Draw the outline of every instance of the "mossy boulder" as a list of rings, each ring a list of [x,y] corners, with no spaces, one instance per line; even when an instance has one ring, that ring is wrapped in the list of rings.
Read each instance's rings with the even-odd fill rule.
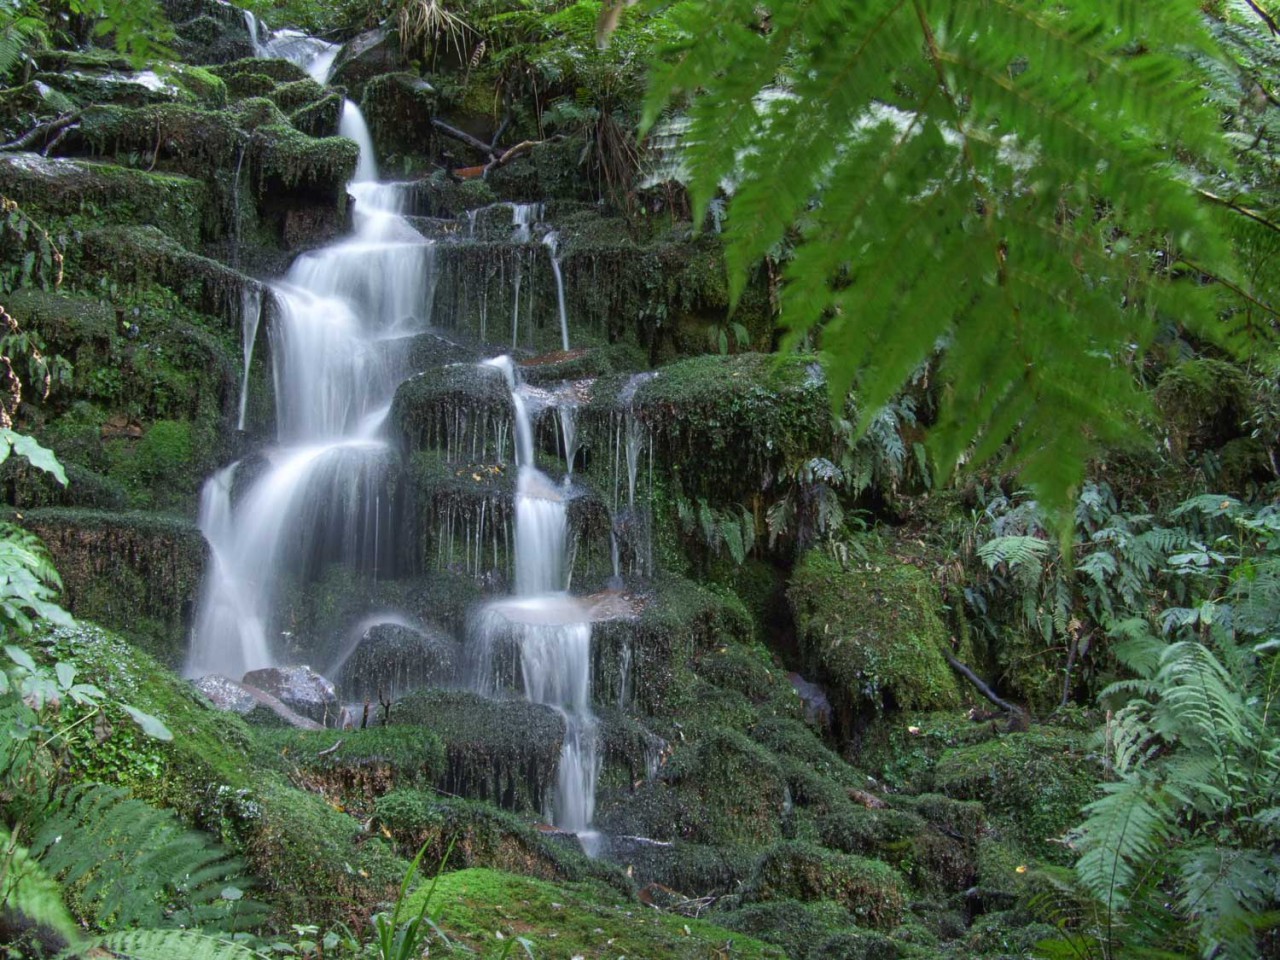
[[[305,69],[290,61],[279,58],[266,58],[248,57],[208,67],[209,72],[228,82],[237,77],[247,75],[265,76],[275,83],[292,83],[311,79]]]
[[[759,861],[743,895],[750,901],[797,900],[834,902],[847,909],[858,925],[881,930],[891,930],[901,922],[906,905],[906,885],[898,872],[880,861],[828,851],[816,846],[793,842],[785,842],[769,850]]]
[[[490,700],[471,692],[420,691],[413,693],[392,707],[388,722],[392,724],[410,724],[428,728],[445,743],[446,760],[443,773],[436,785],[447,793],[469,799],[486,800],[509,810],[543,811],[555,780],[565,728],[563,717],[553,708],[520,700]]]
[[[786,798],[786,785],[781,768],[775,756],[735,730],[708,730],[695,744],[676,750],[660,775],[678,793],[681,808],[687,811],[679,834],[672,833],[666,838],[713,844],[752,843],[758,845],[767,844],[780,836],[780,820]]]
[[[183,659],[205,565],[206,545],[198,530],[189,521],[155,515],[75,510],[45,509],[25,512],[20,523],[43,539],[64,582],[63,604],[76,615],[127,631],[151,654],[173,667]]]
[[[418,626],[397,622],[374,623],[364,632],[355,648],[346,659],[335,679],[341,697],[349,703],[376,702],[382,699],[395,701],[420,688],[449,686],[453,683],[461,666],[462,652],[459,643],[443,630],[426,624]]]
[[[842,904],[830,901],[808,902],[781,899],[767,902],[740,904],[714,909],[709,918],[731,929],[758,937],[780,947],[791,960],[818,960],[826,955],[815,951],[831,936],[852,926],[853,920],[848,911]]]
[[[885,552],[845,567],[825,552],[815,550],[808,553],[794,571],[788,593],[796,623],[797,636],[807,671],[821,678],[839,714],[844,732],[850,736],[875,714],[900,709],[935,709],[958,705],[960,690],[945,657],[950,648],[949,632],[939,614],[941,603],[936,587],[923,571]]]
[[[358,145],[344,137],[313,138],[283,124],[257,127],[252,147],[259,197],[281,190],[290,193],[301,192],[345,203],[345,187],[354,174],[359,154]]]
[[[411,857],[425,847],[427,861],[443,862],[448,851],[448,870],[485,867],[551,881],[571,881],[600,880],[629,895],[634,887],[618,865],[586,857],[576,836],[543,830],[517,816],[482,802],[468,801],[419,790],[398,789],[377,800],[375,821],[378,829],[390,834],[400,854]]]
[[[316,101],[303,104],[292,111],[289,115],[289,123],[295,128],[306,135],[318,138],[334,136],[338,131],[344,100],[341,95],[331,93]]]
[[[370,815],[379,798],[393,790],[429,785],[441,777],[444,767],[445,755],[442,741],[428,729],[406,724],[344,731],[307,731],[290,729],[260,730],[256,733],[257,742],[299,786],[337,802],[347,809]]]
[[[98,226],[104,219],[113,223],[156,227],[186,246],[195,246],[214,221],[209,214],[209,190],[203,182],[184,176],[146,172],[102,163],[44,158],[29,154],[0,156],[0,193],[21,205],[29,214],[43,221],[56,216],[85,227]]]
[[[329,82],[345,86],[355,95],[360,95],[366,83],[377,77],[403,69],[407,62],[401,53],[398,31],[387,27],[379,27],[357,35],[342,46],[335,59]]]
[[[437,108],[437,96],[433,87],[415,74],[401,72],[377,75],[364,84],[361,102],[361,112],[367,123],[380,157],[403,156],[432,157],[437,141],[435,129],[431,122]]]
[[[441,920],[445,931],[462,946],[483,953],[500,953],[515,935],[529,939],[536,956],[581,957],[585,960],[616,960],[619,956],[703,960],[727,948],[736,960],[782,959],[782,951],[746,935],[737,935],[710,922],[657,911],[598,884],[561,884],[484,869],[470,869],[442,875],[435,885],[432,902],[443,905]],[[416,910],[431,884],[424,884],[408,901],[409,909]]]
[[[571,350],[567,353],[560,351],[528,358],[520,361],[519,366],[525,382],[535,385],[549,385],[557,382],[589,379],[604,376],[635,373],[643,370],[648,366],[646,354],[633,344],[623,342]]]
[[[405,448],[411,452],[429,449],[443,451],[446,461],[482,462],[495,463],[510,460],[512,452],[510,439],[504,444],[501,440],[512,436],[513,415],[509,388],[499,369],[478,364],[458,363],[430,370],[409,379],[397,389],[390,417],[399,430]]]
[[[212,111],[181,104],[164,104],[137,108],[98,105],[85,109],[75,136],[68,139],[60,149],[62,155],[84,152],[99,156],[149,155],[160,169],[206,180],[218,168],[235,166],[238,154],[246,144],[247,138],[239,129],[234,115],[224,111]]]
[[[1070,862],[1071,856],[1060,838],[1082,819],[1081,809],[1094,798],[1100,771],[1086,754],[1084,736],[1074,731],[1038,726],[1027,732],[1014,732],[983,743],[954,748],[942,755],[933,773],[934,789],[950,798],[981,801],[995,825],[1002,827],[1010,840],[1034,856],[1049,862]]]
[[[173,49],[184,61],[201,64],[219,64],[251,56],[254,48],[242,10],[227,3],[218,3],[214,0],[163,0],[164,12],[174,28]]]
[[[1243,369],[1225,360],[1200,357],[1176,364],[1162,374],[1154,392],[1156,404],[1164,418],[1167,437],[1175,453],[1180,455],[1192,450],[1214,449],[1241,435],[1249,397],[1248,379]]]

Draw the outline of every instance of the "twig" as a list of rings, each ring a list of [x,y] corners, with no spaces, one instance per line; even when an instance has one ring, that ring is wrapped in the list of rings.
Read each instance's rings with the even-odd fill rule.
[[[344,739],[339,739],[330,747],[320,751],[316,755],[317,759],[323,757],[333,754],[340,749],[344,742]]]
[[[79,119],[81,111],[74,111],[51,120],[43,122],[21,136],[12,141],[0,145],[0,150],[4,151],[13,150],[22,150],[31,146],[42,135],[47,136],[60,130]]]
[[[42,155],[47,156],[54,152],[66,137],[80,128],[80,123],[73,123],[63,128],[52,141],[49,142],[42,151]]]
[[[491,153],[498,151],[498,144],[503,134],[511,122],[511,116],[508,112],[504,117],[497,129],[491,141],[489,148]]]
[[[1280,234],[1280,225],[1268,219],[1258,211],[1238,204],[1226,198],[1217,195],[1211,192],[1202,189],[1197,191],[1199,195],[1213,202],[1228,208]]]
[[[1022,714],[1021,709],[998,696],[986,682],[976,675],[973,670],[947,652],[943,652],[950,666],[965,678],[987,699],[995,705],[1010,714]]]

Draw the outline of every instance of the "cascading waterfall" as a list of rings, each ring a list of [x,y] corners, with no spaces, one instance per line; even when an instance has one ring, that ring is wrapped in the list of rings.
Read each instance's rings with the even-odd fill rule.
[[[566,728],[549,815],[554,825],[578,835],[589,853],[593,853],[596,836],[590,829],[594,814],[596,786],[601,760],[598,750],[598,723],[591,709],[591,622],[586,608],[567,593],[567,506],[563,490],[533,465],[533,434],[527,407],[510,357],[503,356],[485,362],[501,371],[510,389],[516,423],[518,483],[515,507],[515,597],[488,605],[473,623],[473,640],[482,652],[476,681],[481,690],[492,693],[496,689],[494,656],[499,638],[508,637],[517,645],[525,696],[531,701],[551,706],[562,712]]]
[[[261,317],[263,302],[263,290],[257,283],[246,285],[242,291],[242,311],[241,315],[242,333],[242,348],[244,368],[238,414],[237,429],[241,431],[245,430],[245,422],[250,379],[250,374],[254,348]]]
[[[358,135],[361,157],[356,178],[347,189],[355,196],[354,236],[298,258],[283,280],[269,287],[274,308],[270,328],[278,444],[238,498],[231,495],[240,465],[233,465],[210,478],[203,494],[201,526],[215,559],[203,590],[187,668],[188,675],[222,673],[232,677],[273,664],[273,617],[278,586],[288,576],[305,576],[321,564],[340,563],[357,575],[377,573],[391,555],[389,501],[384,491],[390,445],[380,436],[396,387],[407,376],[406,339],[428,327],[434,280],[432,245],[401,216],[406,192],[395,184],[378,183],[368,132],[356,106],[346,103],[343,122]],[[280,32],[262,44],[258,25],[249,24],[259,52],[292,58],[323,78],[329,72],[332,45]],[[245,372],[251,359],[250,304],[245,302]]]

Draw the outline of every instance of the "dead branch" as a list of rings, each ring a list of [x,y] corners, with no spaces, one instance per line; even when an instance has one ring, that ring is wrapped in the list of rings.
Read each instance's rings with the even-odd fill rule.
[[[945,653],[946,659],[952,668],[971,683],[984,697],[1002,710],[1011,715],[1020,715],[1023,711],[1018,707],[1004,700],[970,668],[949,653]]]
[[[501,152],[496,146],[492,146],[438,119],[433,118],[431,122],[434,127],[447,136],[470,146],[491,159]]]
[[[0,145],[0,151],[21,150],[29,149],[41,136],[46,136],[46,142],[49,135],[58,133],[69,125],[78,121],[81,115],[81,111],[73,111],[48,121],[44,121],[21,136],[12,141]]]

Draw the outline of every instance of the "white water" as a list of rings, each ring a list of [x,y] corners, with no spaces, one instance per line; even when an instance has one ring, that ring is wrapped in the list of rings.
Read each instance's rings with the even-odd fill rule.
[[[516,463],[519,471],[515,508],[515,597],[490,604],[476,619],[473,629],[475,642],[484,653],[476,683],[488,693],[495,687],[493,658],[499,636],[509,636],[518,646],[525,696],[532,702],[553,706],[564,716],[566,729],[557,772],[557,786],[547,814],[556,826],[578,834],[590,853],[594,834],[590,831],[601,759],[598,749],[598,723],[591,710],[591,629],[589,608],[566,593],[568,521],[563,489],[533,465],[532,426],[511,357],[501,356],[484,363],[501,371],[511,391],[516,424]]]
[[[239,406],[237,430],[244,431],[249,387],[250,372],[254,348],[262,312],[263,289],[254,282],[245,286],[242,290],[242,351],[244,368]]]
[[[563,281],[558,251],[558,236],[554,231],[547,234],[543,242],[548,247],[557,291],[559,319],[562,336],[562,345],[565,352],[570,351],[567,316]]]
[[[357,168],[352,183],[363,183],[377,181],[378,173],[371,134],[361,112],[351,100],[346,99],[340,117],[338,134],[356,142],[360,150]]]
[[[340,48],[336,45],[291,29],[271,31],[251,11],[245,10],[244,15],[255,57],[285,59],[303,68],[311,78],[322,84],[326,82]]]
[[[432,246],[399,215],[404,192],[394,185],[362,181],[349,186],[356,199],[354,236],[298,258],[284,279],[270,287],[275,304],[270,329],[278,443],[261,472],[234,503],[230,491],[235,465],[210,478],[203,495],[201,526],[215,559],[205,584],[187,668],[189,675],[222,673],[234,678],[274,662],[276,599],[280,583],[320,564],[339,563],[356,575],[378,573],[380,556],[389,556],[390,521],[384,491],[389,445],[380,435],[396,388],[407,374],[406,339],[429,324],[433,277]],[[375,169],[367,156],[360,169]]]

